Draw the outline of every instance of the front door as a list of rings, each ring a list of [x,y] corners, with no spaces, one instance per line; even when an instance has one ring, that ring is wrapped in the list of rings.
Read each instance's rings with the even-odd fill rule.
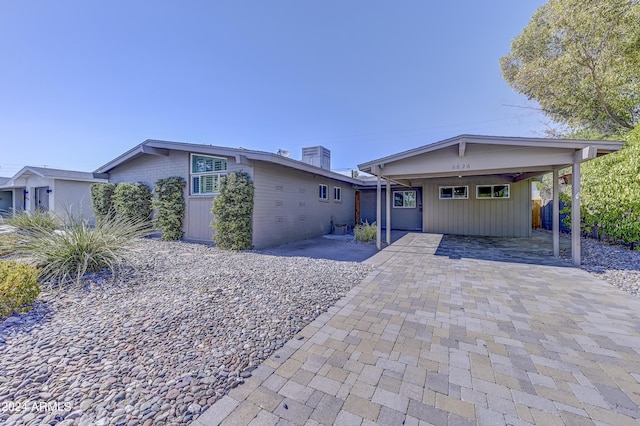
[[[37,210],[45,211],[49,211],[49,187],[39,187],[35,189],[36,193],[35,195],[36,197],[35,201]]]

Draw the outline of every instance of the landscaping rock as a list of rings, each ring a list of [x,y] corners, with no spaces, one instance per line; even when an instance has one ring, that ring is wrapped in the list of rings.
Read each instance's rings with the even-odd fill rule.
[[[69,410],[59,415],[67,422],[81,425],[144,424],[181,424],[191,422],[228,391],[242,382],[252,370],[305,326],[332,305],[370,272],[370,267],[356,263],[307,258],[264,255],[256,252],[227,252],[205,245],[147,239],[137,243],[131,267],[114,280],[106,274],[90,274],[78,285],[43,291],[30,312],[10,317],[0,324],[0,387],[0,397],[33,403],[69,402]],[[7,424],[25,424],[52,414],[26,411],[0,420]]]

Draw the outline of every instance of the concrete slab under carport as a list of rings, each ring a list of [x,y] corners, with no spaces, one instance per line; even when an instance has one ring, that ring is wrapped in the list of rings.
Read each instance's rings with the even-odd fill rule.
[[[253,372],[253,376],[220,400],[193,423],[197,425],[238,424],[478,424],[489,425],[514,424],[601,424],[630,425],[640,422],[640,301],[579,269],[566,265],[556,266],[532,263],[534,250],[523,256],[500,259],[495,245],[492,261],[484,258],[488,249],[480,238],[465,250],[464,256],[450,256],[455,250],[441,234],[408,234],[367,261],[377,268],[325,314],[320,316]]]

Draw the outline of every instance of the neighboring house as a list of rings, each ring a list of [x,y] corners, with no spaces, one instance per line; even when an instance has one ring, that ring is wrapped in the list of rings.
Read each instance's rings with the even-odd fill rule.
[[[302,162],[281,155],[258,151],[206,145],[154,140],[147,140],[96,170],[97,174],[106,174],[110,182],[143,182],[153,188],[158,179],[176,176],[183,177],[187,183],[184,193],[186,209],[183,227],[185,239],[207,241],[212,239],[213,231],[210,226],[213,217],[211,210],[213,200],[217,193],[220,178],[230,172],[245,171],[251,176],[255,187],[253,221],[253,245],[258,249],[330,233],[335,225],[355,225],[355,188],[359,180],[330,171],[329,151],[321,147],[304,148]]]
[[[10,190],[0,190],[0,218],[7,215],[11,209],[13,205],[13,192]],[[7,177],[0,177],[0,188],[8,182],[11,179]]]
[[[580,163],[611,152],[620,150],[624,143],[613,141],[570,140],[462,135],[358,165],[361,171],[376,176],[376,217],[382,218],[378,222],[378,229],[387,228],[386,241],[390,240],[390,227],[385,226],[390,217],[393,226],[395,217],[406,211],[397,208],[395,186],[393,205],[389,199],[382,200],[382,184],[389,193],[393,184],[406,187],[407,191],[416,191],[415,208],[412,201],[410,208],[419,210],[421,202],[422,231],[433,233],[505,237],[527,237],[531,235],[532,190],[531,179],[550,172],[555,173],[554,186],[556,195],[558,188],[557,171],[568,166],[573,166],[573,187],[574,213],[572,217],[574,262],[579,262],[579,221]],[[558,253],[558,226],[554,226],[554,255]],[[554,217],[560,216],[557,204],[554,209]]]
[[[15,211],[33,211],[38,210],[54,212],[61,217],[66,217],[69,213],[90,219],[93,215],[90,192],[90,185],[94,183],[107,182],[104,178],[95,177],[93,173],[29,166],[25,166],[12,177],[0,182],[0,209],[6,214]]]

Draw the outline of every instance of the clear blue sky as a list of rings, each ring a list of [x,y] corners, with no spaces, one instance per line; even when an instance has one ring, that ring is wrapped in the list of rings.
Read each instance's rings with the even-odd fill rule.
[[[546,118],[535,110],[507,105],[537,106],[509,88],[501,76],[499,58],[509,52],[511,40],[520,33],[543,0],[510,0],[394,1],[360,0],[150,1],[23,0],[0,2],[0,176],[11,176],[24,165],[92,171],[148,138],[247,148],[272,152],[287,148],[299,160],[302,146],[324,145],[332,151],[332,167],[339,169],[464,133],[515,136],[544,136]]]

